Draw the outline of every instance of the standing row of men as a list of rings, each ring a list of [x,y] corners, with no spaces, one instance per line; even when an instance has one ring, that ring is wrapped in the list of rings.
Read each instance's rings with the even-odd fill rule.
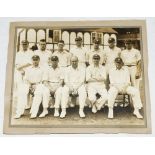
[[[142,118],[141,113],[140,115],[139,110],[142,106],[141,99],[140,101],[139,87],[136,81],[138,81],[140,76],[140,61],[141,59],[140,52],[132,47],[132,43],[130,39],[126,43],[126,50],[122,51],[117,47],[115,45],[115,38],[109,38],[109,49],[106,51],[102,51],[99,47],[99,41],[97,40],[94,41],[94,49],[88,52],[82,45],[82,38],[78,36],[75,40],[77,46],[68,53],[64,48],[64,41],[60,40],[58,44],[58,49],[52,53],[46,49],[46,44],[45,40],[40,40],[40,49],[34,52],[30,51],[27,51],[28,45],[27,41],[22,42],[23,47],[23,51],[18,52],[16,56],[16,79],[19,79],[17,83],[17,89],[18,93],[17,102],[17,109],[15,118],[19,118],[23,115],[26,108],[30,108],[30,105],[28,105],[28,94],[32,94],[34,95],[32,104],[30,112],[31,114],[31,118],[36,118],[41,101],[43,105],[43,113],[38,117],[45,117],[48,113],[48,109],[49,99],[51,95],[55,97],[55,105],[54,103],[55,110],[54,115],[55,117],[59,116],[59,110],[61,106],[61,112],[60,117],[64,118],[66,114],[66,109],[68,102],[69,96],[79,96],[79,113],[80,117],[85,117],[84,109],[86,98],[88,92],[88,98],[90,102],[90,107],[92,107],[92,112],[95,113],[102,108],[106,100],[108,100],[108,105],[109,109],[108,118],[113,118],[113,107],[117,94],[120,92],[124,93],[125,92],[131,95],[133,101],[134,109],[134,113],[137,118]],[[110,84],[110,88],[108,93],[105,86],[107,79],[107,75],[109,76]],[[130,76],[131,78],[132,86],[130,86]]]

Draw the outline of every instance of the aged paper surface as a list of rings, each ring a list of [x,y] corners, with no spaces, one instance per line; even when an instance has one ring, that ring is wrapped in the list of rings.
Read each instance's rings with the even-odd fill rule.
[[[66,133],[151,133],[150,102],[149,94],[148,75],[148,61],[147,42],[145,21],[139,20],[122,20],[120,21],[67,21],[53,22],[55,21],[47,22],[18,22],[10,23],[10,34],[7,65],[6,78],[5,103],[4,133],[9,134],[29,134]],[[38,117],[31,119],[29,114],[30,110],[25,110],[24,115],[17,119],[14,118],[16,112],[18,95],[16,88],[15,80],[18,82],[15,75],[15,66],[16,56],[20,49],[22,40],[29,40],[29,47],[32,51],[36,44],[38,47],[40,39],[45,39],[47,44],[46,48],[53,53],[57,48],[57,44],[60,40],[64,40],[65,44],[65,50],[69,52],[75,46],[74,39],[79,36],[83,39],[83,46],[90,50],[93,49],[94,39],[99,39],[100,47],[106,51],[108,47],[108,38],[111,37],[115,38],[116,44],[122,51],[125,49],[124,45],[124,41],[128,39],[135,41],[134,48],[136,48],[140,51],[142,63],[141,62],[142,72],[140,82],[140,97],[142,101],[143,107],[139,112],[143,115],[143,119],[139,119],[133,116],[133,105],[132,103],[126,107],[122,107],[118,105],[114,108],[114,119],[108,119],[108,107],[106,104],[101,110],[94,114],[87,105],[84,109],[86,117],[81,119],[78,114],[78,106],[67,108],[67,113],[65,118],[54,118],[54,108],[48,108],[48,115],[43,118]],[[41,106],[38,113],[39,115],[43,109]],[[132,98],[131,94],[129,98]]]

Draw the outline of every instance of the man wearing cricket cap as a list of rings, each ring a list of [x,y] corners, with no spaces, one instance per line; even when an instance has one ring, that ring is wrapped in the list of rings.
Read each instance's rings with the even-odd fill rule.
[[[46,49],[46,44],[47,46],[46,41],[45,39],[41,39],[39,43],[39,49],[34,51],[35,55],[38,55],[40,58],[40,64],[39,62],[40,67],[45,68],[43,67],[47,67],[49,62],[49,58],[52,56],[52,52]]]
[[[18,88],[22,86],[20,85],[22,85],[25,74],[25,70],[32,65],[32,61],[31,59],[34,54],[33,51],[29,50],[29,42],[26,40],[22,40],[21,44],[21,48],[19,52],[16,53],[15,64],[15,85],[17,89],[17,96],[18,94]],[[25,106],[25,109],[29,109],[30,108],[30,104],[29,104]]]
[[[38,113],[39,105],[41,104],[43,96],[42,91],[43,90],[42,83],[43,70],[39,67],[40,57],[38,55],[34,55],[32,58],[32,66],[28,68],[25,70],[25,74],[24,81],[21,87],[19,87],[19,91],[17,101],[17,105],[16,114],[15,118],[20,118],[24,113],[24,109],[27,104],[28,100],[28,96],[31,94],[33,94],[34,95],[32,104],[30,112],[31,114],[31,118],[36,118]]]
[[[128,67],[131,77],[131,82],[132,86],[137,87],[135,88],[139,89],[140,80],[141,76],[141,56],[140,51],[134,48],[133,47],[133,41],[129,39],[125,41],[125,43],[126,49],[122,51],[121,56],[122,60],[123,58],[124,65]]]
[[[53,56],[57,56],[59,60],[59,64],[58,62],[59,67],[64,68],[64,69],[69,66],[70,66],[70,62],[71,54],[64,49],[65,44],[64,41],[65,40],[60,40],[58,43],[58,49],[55,51],[54,52],[52,55]]]
[[[60,116],[60,118],[64,118],[66,114],[66,109],[68,101],[68,89],[64,84],[64,75],[61,67],[58,66],[59,60],[57,56],[52,56],[51,59],[51,65],[44,73],[43,77],[43,81],[45,88],[44,86],[44,91],[46,95],[47,96],[45,101],[43,105],[44,109],[43,113],[39,116],[41,117],[45,117],[48,113],[47,109],[50,98],[50,94],[51,95],[55,97],[55,101],[54,108],[55,108],[54,117],[59,117],[59,114]],[[59,113],[61,107],[61,113],[60,115]]]
[[[108,108],[109,106],[108,118],[114,118],[113,113],[113,109],[116,97],[117,97],[118,93],[125,93],[130,94],[133,102],[134,111],[133,113],[137,118],[142,119],[143,117],[138,110],[142,108],[142,104],[139,91],[138,89],[132,86],[131,87],[130,79],[130,75],[128,69],[128,67],[122,65],[124,65],[124,64],[121,58],[119,57],[118,56],[115,60],[115,67],[112,68],[109,72],[110,88],[108,92]]]
[[[86,58],[87,62],[89,65],[93,64],[93,55],[98,54],[100,57],[100,63],[101,65],[105,63],[105,52],[104,51],[100,49],[99,44],[100,46],[100,41],[96,39],[94,41],[94,46],[92,50],[87,52],[86,54]]]
[[[81,37],[79,36],[75,38],[75,40],[76,46],[70,50],[70,52],[72,55],[77,57],[79,62],[78,61],[79,65],[79,66],[86,67],[86,53],[87,51],[85,47],[83,47],[82,43],[83,41]]]
[[[105,67],[100,64],[100,56],[98,54],[94,54],[92,60],[93,58],[93,64],[92,64],[86,68],[86,80],[88,83],[87,90],[88,88],[88,98],[90,101],[92,109],[92,112],[95,113],[102,108],[102,107],[107,99],[107,91],[105,87],[106,73]]]
[[[108,41],[109,47],[109,48],[105,50],[106,54],[106,64],[105,62],[106,66],[107,74],[109,71],[109,69],[115,66],[115,62],[114,62],[116,57],[119,57],[121,52],[121,49],[116,46],[116,41],[113,37],[109,37]]]

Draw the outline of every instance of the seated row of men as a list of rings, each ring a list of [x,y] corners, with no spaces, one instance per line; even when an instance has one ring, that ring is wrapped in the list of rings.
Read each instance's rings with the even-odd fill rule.
[[[126,93],[131,95],[132,100],[134,109],[133,114],[138,118],[143,118],[139,111],[142,107],[139,90],[131,85],[130,80],[130,75],[128,67],[124,65],[122,58],[116,57],[114,61],[115,66],[114,66],[108,71],[110,84],[110,88],[107,92],[105,85],[107,78],[107,74],[106,70],[104,66],[100,64],[101,56],[98,54],[94,54],[92,57],[92,64],[86,68],[80,65],[78,57],[74,55],[71,58],[71,66],[67,67],[59,66],[60,60],[58,56],[54,55],[50,57],[51,65],[42,67],[39,65],[41,57],[37,55],[32,55],[32,66],[28,67],[24,72],[24,78],[22,83],[18,85],[18,92],[16,114],[15,118],[20,118],[24,113],[28,100],[27,96],[30,94],[34,95],[30,112],[31,115],[30,118],[36,118],[37,116],[40,104],[42,103],[43,107],[43,112],[38,117],[45,117],[48,113],[48,108],[50,97],[54,95],[55,101],[54,106],[55,110],[54,113],[54,117],[59,117],[64,118],[66,115],[66,110],[70,94],[73,97],[79,96],[79,116],[84,119],[85,115],[84,108],[85,107],[87,95],[90,102],[90,107],[92,108],[92,112],[95,113],[99,110],[104,106],[106,101],[108,102],[108,107],[109,109],[108,114],[108,118],[114,118],[113,110],[114,104],[118,93]]]

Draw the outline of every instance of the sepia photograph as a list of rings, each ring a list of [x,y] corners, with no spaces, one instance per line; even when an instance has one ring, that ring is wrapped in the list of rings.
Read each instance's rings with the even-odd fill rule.
[[[10,23],[10,29],[8,55],[6,77],[4,129],[4,133],[9,134],[39,134],[62,133],[133,133],[139,134],[146,133],[151,133],[151,116],[148,80],[148,63],[147,40],[147,36],[145,20],[125,20],[97,21],[80,21],[22,22],[14,22]]]

